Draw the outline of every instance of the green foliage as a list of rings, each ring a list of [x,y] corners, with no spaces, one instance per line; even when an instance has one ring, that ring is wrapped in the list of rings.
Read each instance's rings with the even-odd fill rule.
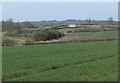
[[[47,30],[43,30],[45,31],[38,32],[34,34],[33,39],[35,41],[44,41],[48,40],[57,39],[63,36],[63,34],[57,31]]]
[[[3,63],[2,70],[2,77],[4,80],[19,81],[52,81],[56,80],[61,81],[86,81],[113,81],[117,80],[118,72],[118,66],[117,62],[118,54],[118,42],[116,41],[104,41],[102,42],[97,42],[77,43],[57,44],[38,45],[20,46],[19,47],[15,46],[10,47],[8,46],[4,46],[3,49],[3,54],[2,56],[3,60],[2,65]]]

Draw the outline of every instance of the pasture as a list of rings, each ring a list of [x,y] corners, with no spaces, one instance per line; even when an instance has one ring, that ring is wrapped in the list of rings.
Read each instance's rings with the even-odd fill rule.
[[[118,31],[104,31],[100,32],[83,32],[75,33],[67,34],[62,38],[64,39],[68,39],[71,40],[69,39],[74,40],[87,40],[94,39],[92,40],[97,39],[118,39]]]
[[[74,80],[83,81],[113,81],[117,80],[118,76],[118,43],[115,39],[115,41],[106,41],[90,42],[82,43],[78,42],[74,43],[56,44],[37,45],[21,46],[4,46],[3,49],[3,56],[2,54],[3,62],[3,72],[2,70],[3,75],[2,77],[5,81],[9,80],[14,81],[40,81],[51,81],[49,80],[56,81],[62,81],[60,80],[67,81],[76,81]]]

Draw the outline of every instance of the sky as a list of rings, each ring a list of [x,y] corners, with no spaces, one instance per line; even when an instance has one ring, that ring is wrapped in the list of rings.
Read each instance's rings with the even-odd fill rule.
[[[118,20],[118,3],[116,2],[3,2],[2,5],[2,20],[6,20],[13,17],[14,21],[33,21],[50,20],[60,20],[71,19],[84,20],[88,18],[91,18],[93,20],[105,20],[109,18],[109,17],[113,17],[114,20]]]
[[[3,2],[119,2],[119,0],[0,0]]]

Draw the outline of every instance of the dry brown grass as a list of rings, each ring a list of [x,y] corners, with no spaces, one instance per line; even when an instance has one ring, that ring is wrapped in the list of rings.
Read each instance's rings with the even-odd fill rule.
[[[68,34],[66,35],[61,39],[59,40],[66,41],[74,41],[78,40],[78,37],[72,34]]]

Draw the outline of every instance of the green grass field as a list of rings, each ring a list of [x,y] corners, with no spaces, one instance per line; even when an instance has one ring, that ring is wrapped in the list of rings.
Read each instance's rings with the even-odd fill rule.
[[[92,39],[111,39],[118,38],[118,31],[105,31],[101,32],[84,32],[76,33],[68,34],[68,36],[71,36],[77,39],[78,40]]]
[[[71,81],[75,80],[86,81],[90,81],[94,80],[101,81],[99,80],[113,81],[117,80],[118,68],[118,42],[116,41],[103,41],[99,42],[95,42],[77,43],[55,44],[38,45],[20,46],[11,46],[3,47],[3,80],[10,80],[14,81],[16,80],[20,81],[21,80],[28,81],[32,80],[33,81],[39,81],[37,80],[44,81],[42,80],[48,81],[52,80],[53,81],[57,80],[58,81],[63,80],[67,80]]]
[[[116,31],[105,31],[101,32],[92,32],[94,33],[89,32],[85,33],[87,32],[83,33],[81,33],[78,35],[80,39],[105,39],[109,38],[107,39],[112,38],[117,38],[118,36],[118,32]]]

